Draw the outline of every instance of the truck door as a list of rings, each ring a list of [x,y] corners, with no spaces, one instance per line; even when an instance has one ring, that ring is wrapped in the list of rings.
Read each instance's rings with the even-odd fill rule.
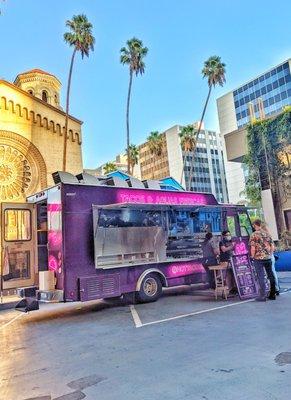
[[[1,206],[1,267],[1,274],[3,277],[3,289],[9,289],[34,285],[35,283],[35,274],[37,273],[36,262],[36,221],[35,204],[2,203]]]

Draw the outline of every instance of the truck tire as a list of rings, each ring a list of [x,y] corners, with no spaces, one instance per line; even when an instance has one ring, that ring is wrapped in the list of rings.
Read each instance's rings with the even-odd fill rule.
[[[136,294],[137,301],[141,303],[153,302],[155,301],[161,296],[162,292],[162,284],[160,279],[158,275],[154,273],[150,273],[144,277],[143,281],[142,281],[140,289]]]

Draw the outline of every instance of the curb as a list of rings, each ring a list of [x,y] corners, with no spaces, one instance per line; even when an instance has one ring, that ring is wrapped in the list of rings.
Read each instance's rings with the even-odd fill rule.
[[[13,309],[14,309],[17,304],[20,301],[15,301],[11,302],[3,303],[1,304],[0,302],[0,313],[2,310]]]

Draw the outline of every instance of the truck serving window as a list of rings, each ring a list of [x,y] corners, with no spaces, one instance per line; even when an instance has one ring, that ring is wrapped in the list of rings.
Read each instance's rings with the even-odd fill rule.
[[[221,212],[219,211],[203,211],[203,208],[199,213],[199,231],[197,232],[211,232],[216,233],[221,232]]]
[[[202,259],[201,243],[204,239],[206,232],[221,233],[222,210],[218,207],[166,205],[154,205],[146,204],[142,205],[111,206],[93,210],[94,224],[95,267],[107,268],[111,265],[130,265],[151,262],[163,262],[179,258],[190,259]]]
[[[163,225],[163,221],[162,212],[158,211],[136,210],[128,208],[123,208],[125,209],[109,210],[103,209],[100,211],[98,225],[100,227],[106,228],[133,227],[161,226]]]
[[[210,232],[216,233],[221,232],[221,212],[215,210],[211,211],[202,209],[196,212],[190,211],[181,211],[175,210],[169,211],[169,228],[170,236],[191,236],[195,234]]]

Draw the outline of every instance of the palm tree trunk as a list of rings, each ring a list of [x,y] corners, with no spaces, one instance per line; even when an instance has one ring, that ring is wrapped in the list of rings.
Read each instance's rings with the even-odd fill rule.
[[[211,84],[209,87],[209,91],[207,97],[202,114],[201,119],[199,123],[199,124],[196,137],[196,143],[197,145],[197,140],[200,133],[201,129],[205,114],[209,100],[211,94],[212,86]]]
[[[203,110],[201,118],[199,122],[199,124],[196,136],[196,141],[195,146],[193,150],[192,159],[190,170],[190,174],[189,187],[191,190],[191,183],[194,172],[194,159],[198,141],[199,136],[204,118],[207,107],[211,93],[212,87],[210,84],[208,94],[206,100]]]
[[[127,171],[129,175],[130,173],[130,168],[129,151],[130,140],[129,127],[129,114],[130,100],[132,83],[133,73],[132,69],[130,69],[130,75],[128,92],[127,103],[126,119],[127,135]]]
[[[182,152],[182,159],[183,157],[183,151],[185,154],[183,162],[182,170],[181,172],[180,185],[182,185],[183,175],[186,163],[186,154],[185,150],[182,149],[184,148],[181,148]],[[187,191],[186,183],[186,179],[185,182],[185,188]]]
[[[74,60],[77,49],[75,48],[72,55],[69,73],[67,89],[66,106],[65,128],[64,136],[63,155],[63,171],[66,171],[67,151],[67,138],[68,128],[69,108],[69,104],[70,90],[72,73]]]

